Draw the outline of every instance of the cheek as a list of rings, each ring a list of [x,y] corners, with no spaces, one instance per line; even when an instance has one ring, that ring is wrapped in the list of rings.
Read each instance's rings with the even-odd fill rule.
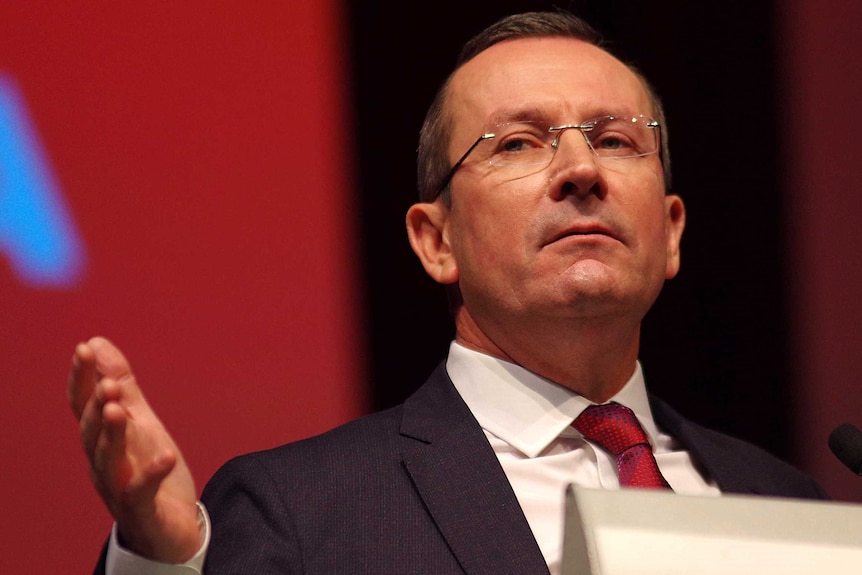
[[[466,205],[453,221],[452,234],[452,248],[462,274],[479,275],[488,276],[499,272],[503,272],[516,265],[517,261],[525,251],[525,236],[530,218],[523,206],[509,202],[485,202]]]
[[[628,209],[634,219],[632,220],[634,241],[637,251],[641,254],[640,257],[650,261],[656,261],[660,259],[661,266],[664,267],[664,261],[667,251],[667,232],[663,201],[647,201],[631,205]]]
[[[667,236],[665,224],[662,218],[656,217],[650,223],[645,233],[649,239],[646,247],[653,260],[660,261],[663,267],[667,252]]]

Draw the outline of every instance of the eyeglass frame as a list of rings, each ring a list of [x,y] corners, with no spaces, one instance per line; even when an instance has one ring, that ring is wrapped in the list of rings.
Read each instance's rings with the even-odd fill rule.
[[[549,126],[548,132],[558,132],[551,146],[554,150],[548,165],[555,155],[559,147],[559,140],[564,131],[570,129],[577,129],[583,136],[590,150],[598,157],[614,157],[612,156],[602,156],[595,150],[586,133],[594,128],[590,123],[597,119],[615,117],[610,115],[584,121],[580,124],[565,124],[557,126]],[[489,132],[480,135],[461,157],[450,169],[430,201],[436,201],[451,182],[457,171],[470,155],[482,142],[496,137],[495,133]],[[643,154],[628,156],[617,156],[618,159],[628,159],[638,157],[643,157],[657,153],[661,156],[661,124],[656,120],[650,118],[645,127],[660,130],[656,137],[656,150]],[[648,118],[648,116],[640,115],[639,117]]]

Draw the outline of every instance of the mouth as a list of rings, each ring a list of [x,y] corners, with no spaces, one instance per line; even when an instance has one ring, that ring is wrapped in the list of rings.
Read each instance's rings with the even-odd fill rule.
[[[550,240],[544,245],[549,245],[559,241],[571,238],[597,239],[606,238],[620,241],[613,231],[604,226],[597,224],[586,224],[582,225],[572,226],[561,231],[552,236]]]

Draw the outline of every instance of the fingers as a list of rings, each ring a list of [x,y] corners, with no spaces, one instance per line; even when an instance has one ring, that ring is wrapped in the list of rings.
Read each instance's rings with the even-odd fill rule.
[[[172,444],[165,434],[151,434],[146,430],[139,429],[128,413],[118,402],[105,403],[102,413],[102,431],[94,440],[93,468],[96,473],[103,477],[107,484],[115,486],[123,492],[124,496],[144,499],[152,498],[160,483],[170,472],[176,463],[176,454]]]
[[[128,363],[118,349],[106,339],[97,337],[76,346],[72,360],[67,390],[67,398],[74,415],[79,419],[80,431],[83,446],[92,464],[96,448],[96,442],[106,428],[110,431],[114,428],[125,429],[126,405],[140,399],[140,393],[136,386]],[[106,406],[108,406],[108,420],[104,419]]]
[[[175,456],[161,456],[160,449],[171,449],[156,445],[144,445],[133,440],[130,448],[129,437],[137,438],[142,423],[151,430],[160,428],[160,424],[145,401],[132,373],[128,362],[121,352],[108,340],[98,337],[77,345],[73,356],[67,393],[72,412],[79,418],[80,435],[83,447],[89,459],[94,481],[100,485],[102,490],[114,492],[135,486],[129,484],[136,482],[142,485],[162,479],[175,464]]]
[[[90,408],[94,414],[87,413],[85,418],[92,423],[87,426],[82,425],[82,442],[90,460],[94,479],[109,493],[129,484],[132,468],[127,459],[127,444],[126,439],[127,419],[125,410],[117,403],[102,404],[97,397]],[[108,380],[101,383],[111,385],[113,381]]]
[[[76,346],[72,360],[67,389],[67,398],[74,415],[80,420],[82,436],[90,454],[93,446],[92,436],[100,431],[103,407],[111,402],[119,402],[123,408],[127,410],[134,405],[146,404],[143,396],[135,381],[129,363],[120,351],[109,340],[96,336],[85,343],[80,343]]]
[[[98,372],[103,376],[117,380],[121,380],[132,376],[131,368],[127,360],[120,350],[105,338],[99,337],[94,337],[89,340],[86,345],[91,348],[94,354]]]
[[[93,392],[88,400],[80,417],[80,432],[83,447],[90,460],[93,468],[95,465],[97,442],[107,439],[119,439],[124,442],[116,448],[124,449],[126,420],[128,416],[128,412],[121,402],[122,389],[119,383],[111,379],[101,379],[94,387]]]
[[[175,446],[155,416],[136,419],[118,400],[105,403],[102,409],[102,431],[95,439],[96,456],[94,458],[95,467],[108,471],[122,467],[117,463],[126,460],[132,468],[134,475],[124,476],[120,470],[115,482],[132,490],[143,488],[152,481],[158,482],[166,476],[176,463]],[[121,393],[121,386],[112,380],[104,380],[106,394]]]
[[[71,409],[79,421],[82,443],[89,460],[92,481],[117,523],[131,549],[154,559],[173,562],[185,560],[197,550],[199,543],[196,516],[194,480],[175,443],[145,399],[125,357],[112,343],[103,338],[93,338],[76,346],[69,375],[67,395]]]
[[[96,366],[95,354],[90,346],[85,343],[79,343],[74,350],[68,379],[67,392],[67,399],[76,418],[80,419],[86,405],[93,393],[98,377]]]
[[[137,389],[131,377],[122,383],[106,377],[98,382],[93,396],[85,408],[81,421],[82,442],[90,460],[92,476],[98,489],[116,517],[122,515],[122,509],[133,508],[142,503],[146,506],[153,498],[161,483],[176,465],[178,456],[176,447]]]
[[[95,337],[84,343],[79,343],[74,350],[67,389],[67,398],[71,408],[76,417],[80,419],[87,403],[92,397],[99,379],[105,377],[120,381],[133,378],[131,368],[128,362],[121,352],[107,338]],[[132,385],[130,390],[134,395],[139,393],[136,385]]]

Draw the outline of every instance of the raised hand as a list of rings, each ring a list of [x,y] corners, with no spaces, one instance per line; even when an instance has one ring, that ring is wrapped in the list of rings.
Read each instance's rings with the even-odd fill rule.
[[[196,553],[200,545],[196,505],[196,492],[192,476],[177,446],[145,399],[126,359],[114,345],[104,338],[94,338],[77,346],[72,361],[67,392],[70,405],[80,424],[81,439],[90,464],[91,479],[116,521],[120,540],[123,546],[140,555],[159,561],[171,563],[183,562]]]

